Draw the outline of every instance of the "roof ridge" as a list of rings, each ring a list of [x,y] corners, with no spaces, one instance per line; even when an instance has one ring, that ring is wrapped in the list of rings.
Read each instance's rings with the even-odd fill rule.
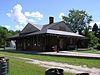
[[[41,30],[43,26],[44,25],[37,24],[27,23],[31,25],[32,25],[38,29]]]
[[[61,22],[63,21],[61,21],[59,22],[57,22],[50,24],[43,25],[44,28],[41,29],[44,29],[42,30],[47,29]]]

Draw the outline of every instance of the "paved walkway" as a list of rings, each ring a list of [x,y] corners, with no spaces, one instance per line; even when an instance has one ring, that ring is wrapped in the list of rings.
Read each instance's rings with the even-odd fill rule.
[[[96,59],[100,59],[100,54],[96,54],[86,53],[80,53],[76,52],[64,51],[60,51],[59,53],[53,52],[43,52],[39,54],[47,55],[56,56],[67,57],[71,57],[84,58]]]
[[[59,53],[55,52],[36,52],[30,51],[26,51],[12,50],[0,50],[1,51],[15,52],[20,53],[33,54],[43,55],[52,56],[65,57],[71,57],[76,58],[74,57],[78,58],[82,58],[93,59],[100,59],[100,54],[97,54],[85,53],[72,52],[68,51],[60,51]]]

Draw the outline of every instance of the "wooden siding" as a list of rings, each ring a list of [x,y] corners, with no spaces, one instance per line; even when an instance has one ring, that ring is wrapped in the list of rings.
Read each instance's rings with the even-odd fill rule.
[[[67,50],[67,46],[69,45],[73,45],[71,44],[76,45],[77,43],[77,38],[71,37],[67,37],[55,35],[49,34],[40,34],[42,35],[38,34],[40,35],[36,35],[28,37],[24,37],[16,39],[16,49],[20,50],[35,51],[52,51],[63,50]]]

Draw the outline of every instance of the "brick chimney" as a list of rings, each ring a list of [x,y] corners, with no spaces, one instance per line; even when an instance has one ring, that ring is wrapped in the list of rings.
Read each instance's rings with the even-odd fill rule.
[[[54,17],[49,17],[49,24],[55,23],[54,22]]]

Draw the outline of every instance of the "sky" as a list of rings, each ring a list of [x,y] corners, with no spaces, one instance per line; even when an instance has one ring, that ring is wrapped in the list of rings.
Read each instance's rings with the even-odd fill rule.
[[[49,20],[47,19],[51,16],[54,17],[54,21],[57,22],[62,20],[61,17],[62,16],[68,16],[69,10],[73,9],[78,10],[82,10],[86,11],[89,15],[92,15],[93,19],[93,20],[90,25],[93,26],[95,22],[100,28],[100,0],[2,0],[0,3],[0,26],[2,26],[8,28],[10,30],[21,30],[28,24],[26,23],[38,24],[42,25],[50,23],[48,22]]]

